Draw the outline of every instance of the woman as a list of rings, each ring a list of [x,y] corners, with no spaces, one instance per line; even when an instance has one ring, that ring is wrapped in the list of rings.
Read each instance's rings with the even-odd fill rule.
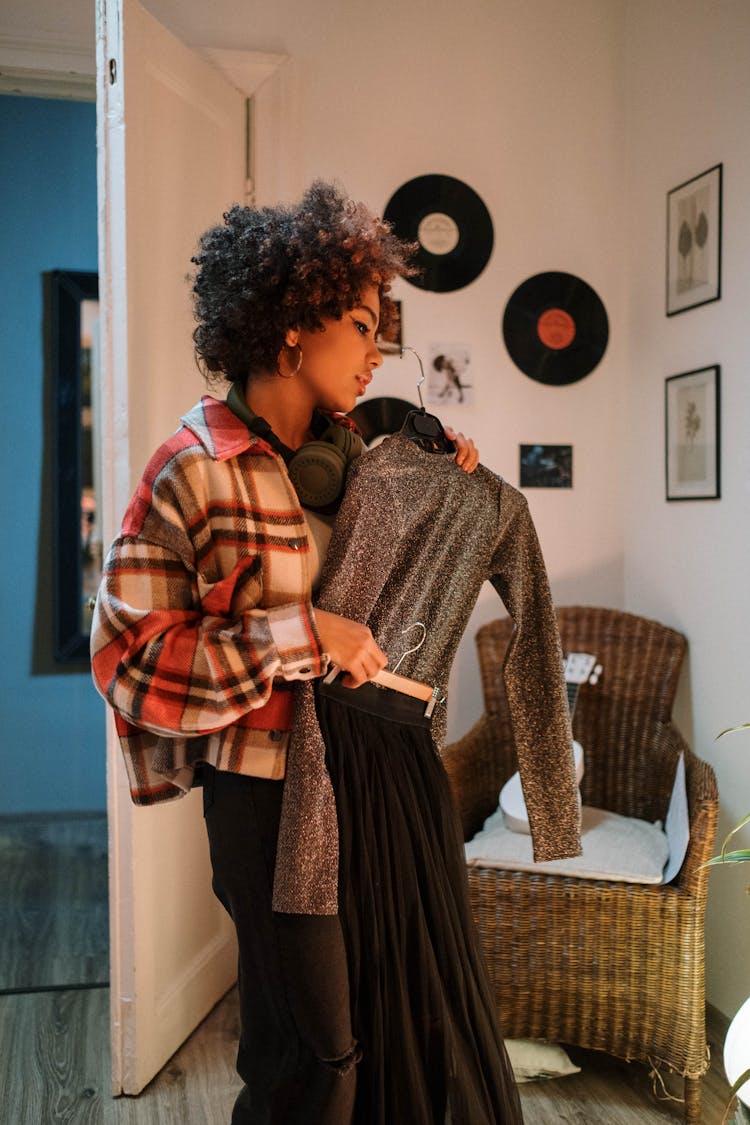
[[[200,240],[194,283],[196,353],[207,377],[231,384],[226,402],[206,396],[149,462],[106,562],[92,631],[92,667],[96,686],[114,709],[134,801],[146,805],[178,796],[201,781],[215,892],[232,917],[238,934],[241,1029],[237,1068],[245,1084],[234,1107],[232,1125],[345,1125],[352,1119],[359,1048],[352,1030],[345,942],[338,916],[279,914],[270,905],[295,681],[319,678],[335,663],[352,690],[372,679],[389,660],[365,625],[313,608],[312,598],[343,486],[345,467],[363,448],[346,417],[382,362],[375,338],[392,314],[390,280],[409,274],[410,248],[396,239],[386,224],[327,184],[317,182],[296,207],[233,208]],[[450,432],[457,444],[456,462],[469,473],[479,464],[474,443]],[[323,463],[323,492],[316,495]]]

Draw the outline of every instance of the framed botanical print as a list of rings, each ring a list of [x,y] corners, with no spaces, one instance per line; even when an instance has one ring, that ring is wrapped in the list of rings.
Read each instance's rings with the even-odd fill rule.
[[[665,381],[666,462],[666,500],[718,499],[720,495],[720,367],[716,365],[671,376]]]
[[[666,315],[671,316],[719,299],[721,295],[722,191],[722,164],[719,164],[669,191],[667,199]]]

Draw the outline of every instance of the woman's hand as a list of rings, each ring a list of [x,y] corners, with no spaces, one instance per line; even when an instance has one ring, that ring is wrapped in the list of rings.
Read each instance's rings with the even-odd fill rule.
[[[455,455],[455,463],[467,473],[472,473],[477,467],[479,463],[479,453],[472,439],[465,437],[462,432],[457,433],[449,427],[445,426],[444,429],[447,436],[457,444],[457,451]]]
[[[369,628],[361,623],[315,608],[315,617],[319,635],[323,649],[329,656],[332,663],[338,665],[346,674],[342,680],[344,686],[355,688],[370,680],[382,669],[386,667],[389,660],[376,643]]]

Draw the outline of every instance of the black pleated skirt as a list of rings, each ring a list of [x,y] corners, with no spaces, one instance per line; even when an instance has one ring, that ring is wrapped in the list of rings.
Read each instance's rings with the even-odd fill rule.
[[[339,906],[349,965],[353,1030],[362,1047],[353,1125],[514,1125],[523,1121],[519,1097],[498,1025],[497,1016],[471,913],[462,839],[445,772],[432,742],[423,702],[369,684],[353,691],[334,683],[317,689],[317,710],[336,798],[340,837]]]

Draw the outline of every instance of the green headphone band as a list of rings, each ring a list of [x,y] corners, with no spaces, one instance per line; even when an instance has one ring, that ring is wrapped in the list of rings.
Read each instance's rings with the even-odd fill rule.
[[[301,503],[308,508],[325,508],[339,498],[343,490],[348,465],[367,448],[359,434],[335,422],[326,422],[325,416],[315,413],[314,422],[321,430],[318,437],[295,451],[283,444],[273,432],[268,422],[250,409],[238,384],[233,383],[227,396],[226,405],[254,432],[275,449],[283,458]]]

